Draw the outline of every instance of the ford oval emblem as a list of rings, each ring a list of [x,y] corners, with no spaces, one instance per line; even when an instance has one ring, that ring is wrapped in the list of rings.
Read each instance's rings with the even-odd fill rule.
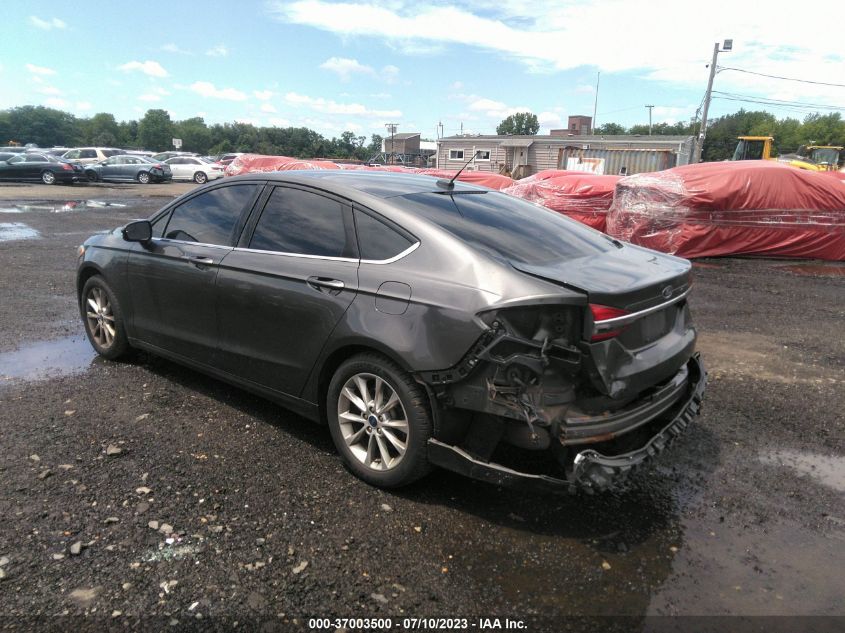
[[[662,289],[661,294],[665,299],[670,299],[673,293],[673,290],[671,286],[667,286]]]

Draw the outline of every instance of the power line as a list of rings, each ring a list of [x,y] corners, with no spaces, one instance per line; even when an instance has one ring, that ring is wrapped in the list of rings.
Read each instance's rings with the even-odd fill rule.
[[[845,88],[845,84],[841,84],[815,81],[779,76],[762,73],[738,68],[718,66],[718,70],[727,70],[761,76],[769,78],[805,83],[819,85]]]
[[[817,109],[805,107],[790,106],[777,104],[772,104],[767,102],[750,99],[727,97],[718,95],[711,98],[729,101],[745,103],[752,103],[767,106],[768,108],[801,114],[808,114],[818,110]]]
[[[845,110],[845,106],[835,106],[827,104],[821,104],[784,100],[772,98],[718,91],[712,93],[735,98],[747,98],[753,100],[758,100],[762,102],[770,102],[773,104],[780,104],[800,107],[815,108],[838,110]]]

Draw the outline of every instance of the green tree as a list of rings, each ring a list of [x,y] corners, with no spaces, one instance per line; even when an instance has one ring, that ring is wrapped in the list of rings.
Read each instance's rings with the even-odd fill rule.
[[[108,113],[96,113],[90,120],[88,127],[88,139],[91,144],[97,146],[113,146],[117,144],[120,134],[117,122],[112,114]]]
[[[593,134],[600,135],[622,135],[626,134],[626,129],[625,127],[615,123],[605,123],[594,130]]]
[[[46,107],[26,105],[8,110],[8,130],[2,142],[14,141],[21,144],[34,143],[41,147],[49,147],[61,145],[75,145],[84,141],[80,133],[79,121],[72,114]]]
[[[211,134],[203,118],[201,117],[194,117],[174,123],[174,137],[182,139],[182,147],[185,151],[189,151],[204,154],[208,153],[211,146]]]
[[[138,124],[138,143],[143,147],[150,150],[163,151],[171,148],[174,128],[173,124],[167,111],[162,109],[149,109]]]
[[[536,135],[539,131],[540,126],[537,116],[530,112],[518,112],[505,118],[496,128],[497,134],[502,135],[512,134],[515,135]]]

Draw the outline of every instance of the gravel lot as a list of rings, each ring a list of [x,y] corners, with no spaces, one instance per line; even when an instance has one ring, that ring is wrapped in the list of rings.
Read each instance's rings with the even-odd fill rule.
[[[74,288],[76,247],[89,235],[146,215],[193,184],[51,187],[12,184],[0,189],[0,627],[26,630],[33,623],[69,628],[123,621],[142,631],[224,622],[251,630],[257,624],[306,627],[310,617],[472,617],[526,617],[528,630],[562,630],[563,617],[623,615],[626,630],[647,630],[664,615],[840,616],[829,620],[802,620],[796,631],[823,623],[845,627],[845,432],[845,266],[814,262],[726,259],[697,262],[692,303],[711,380],[702,416],[651,471],[639,474],[626,493],[591,497],[523,496],[440,471],[397,494],[369,488],[343,470],[326,431],[272,404],[167,361],[141,353],[132,362],[112,363],[95,358],[77,317]]]

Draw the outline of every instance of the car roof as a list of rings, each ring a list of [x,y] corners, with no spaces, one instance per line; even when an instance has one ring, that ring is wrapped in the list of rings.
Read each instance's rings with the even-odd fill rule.
[[[227,180],[234,181],[239,179],[254,180],[258,177],[265,178],[272,182],[305,184],[328,190],[340,194],[348,194],[356,191],[371,196],[384,199],[413,194],[431,192],[445,193],[450,190],[437,185],[438,178],[415,174],[406,174],[394,172],[375,172],[352,170],[303,170],[299,171],[288,171],[244,174]],[[486,192],[487,188],[455,181],[453,192],[475,191]]]

